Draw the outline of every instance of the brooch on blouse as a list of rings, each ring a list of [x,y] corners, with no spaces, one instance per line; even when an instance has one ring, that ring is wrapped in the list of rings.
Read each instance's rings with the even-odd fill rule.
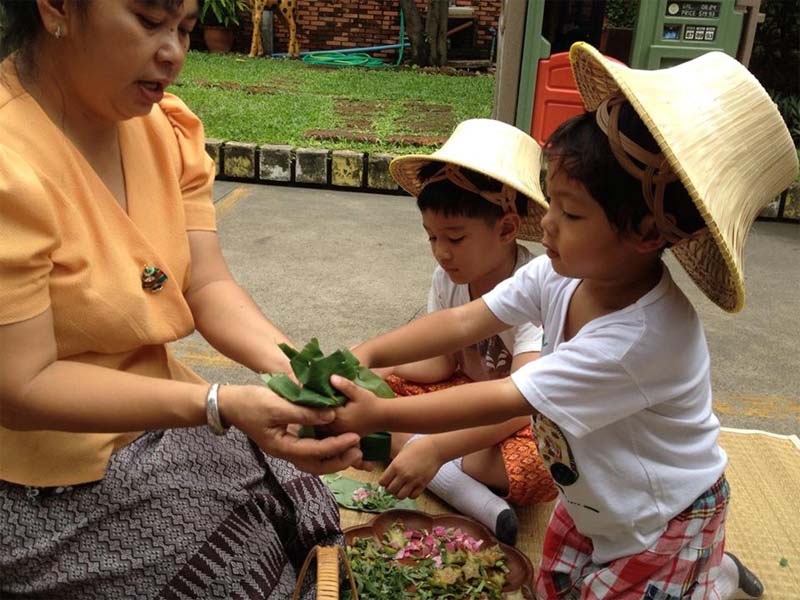
[[[142,284],[142,288],[148,290],[152,293],[159,292],[162,288],[168,277],[161,269],[155,266],[149,266],[145,265],[141,276]]]

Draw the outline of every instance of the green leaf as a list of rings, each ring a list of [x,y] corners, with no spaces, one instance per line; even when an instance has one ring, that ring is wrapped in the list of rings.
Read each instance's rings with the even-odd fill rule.
[[[290,358],[290,364],[294,373],[300,382],[305,385],[308,380],[308,374],[312,361],[322,358],[323,355],[320,349],[318,339],[312,338],[301,351],[294,356]]]
[[[322,475],[322,478],[331,490],[338,503],[345,508],[366,512],[378,513],[393,509],[416,509],[416,502],[410,498],[399,500],[380,486],[376,486],[336,474]],[[359,502],[353,499],[353,494],[360,488],[366,489],[370,494],[370,500]]]
[[[277,345],[290,360],[299,353],[297,350],[285,343],[281,343]]]
[[[261,378],[268,386],[271,390],[280,396],[292,402],[297,402],[302,390],[288,375],[281,373],[273,375],[267,374],[262,374]]]
[[[358,363],[353,364],[346,359],[346,357],[342,351],[337,351],[328,356],[312,360],[309,367],[304,385],[316,391],[321,394],[334,398],[345,398],[342,394],[331,385],[330,380],[331,375],[336,374],[352,381],[358,372]]]
[[[373,392],[377,396],[381,398],[394,398],[395,394],[389,385],[383,379],[367,368],[362,366],[358,368],[358,373],[354,381],[358,385]]]
[[[377,375],[365,367],[361,366],[358,360],[348,349],[338,350],[327,356],[323,355],[317,339],[313,337],[300,352],[285,344],[279,344],[280,348],[290,360],[290,364],[297,378],[303,385],[300,387],[285,374],[269,375],[262,375],[262,379],[276,393],[286,399],[297,404],[314,408],[324,408],[342,406],[347,402],[347,397],[334,388],[330,383],[331,374],[336,374],[353,381],[358,385],[373,392],[377,396],[383,398],[393,398],[394,394],[389,386]],[[390,457],[391,435],[386,432],[377,432],[361,438],[360,446],[365,460],[376,461],[388,461]],[[314,437],[322,440],[330,434],[320,428],[310,428],[303,437]]]
[[[320,408],[334,407],[343,405],[346,398],[338,399],[320,394],[306,386],[304,386],[300,391],[298,396],[294,402],[301,405]]]
[[[360,448],[362,452],[364,460],[371,461],[375,461],[388,462],[391,456],[391,434],[387,432],[376,432],[360,438]]]

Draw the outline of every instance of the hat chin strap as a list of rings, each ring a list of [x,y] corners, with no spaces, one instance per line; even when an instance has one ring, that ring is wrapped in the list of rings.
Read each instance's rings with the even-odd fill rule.
[[[680,179],[672,169],[663,153],[654,154],[646,150],[619,131],[619,114],[623,103],[627,101],[626,97],[620,93],[609,95],[596,109],[596,120],[599,127],[608,137],[611,149],[618,162],[629,174],[642,182],[643,197],[655,220],[656,226],[665,239],[672,244],[688,239],[697,237],[708,228],[704,227],[692,233],[685,232],[677,226],[675,217],[664,210],[664,196],[666,185]],[[631,158],[642,164],[645,168],[639,167]]]
[[[517,190],[507,184],[503,184],[500,191],[494,192],[480,189],[470,181],[458,166],[447,163],[435,174],[425,181],[425,186],[432,183],[441,181],[446,179],[461,188],[476,194],[489,201],[501,207],[505,213],[517,213],[515,199],[516,201]]]

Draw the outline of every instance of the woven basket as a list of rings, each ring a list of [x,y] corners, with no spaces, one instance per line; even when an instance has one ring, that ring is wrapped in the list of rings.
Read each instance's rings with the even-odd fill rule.
[[[293,598],[298,600],[304,583],[307,571],[312,561],[316,558],[317,564],[317,600],[339,600],[340,596],[339,586],[340,582],[339,577],[340,570],[339,563],[339,558],[341,558],[350,582],[353,600],[358,600],[354,578],[347,556],[343,547],[339,546],[321,546],[317,545],[310,551],[300,570]]]

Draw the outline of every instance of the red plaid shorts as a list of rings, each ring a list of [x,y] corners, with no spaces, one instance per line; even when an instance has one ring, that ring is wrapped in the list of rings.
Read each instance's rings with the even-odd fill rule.
[[[531,427],[527,426],[519,430],[499,443],[500,448],[509,483],[509,489],[505,500],[519,506],[524,506],[551,501],[556,497],[558,492],[550,473],[540,457],[536,442],[533,438]],[[421,384],[409,381],[393,375],[387,376],[386,381],[397,395],[406,396],[428,393],[468,383],[473,383],[471,379],[462,374],[458,374],[444,381],[430,384]]]
[[[602,565],[594,564],[591,559],[593,547],[591,540],[578,532],[562,501],[558,502],[545,537],[542,561],[536,584],[538,598],[545,600],[558,599],[581,600],[610,599],[651,600],[718,599],[714,586],[723,556],[725,536],[725,522],[729,493],[728,484],[723,475],[718,481],[685,510],[670,521],[664,533],[651,547],[639,554],[623,557]]]

